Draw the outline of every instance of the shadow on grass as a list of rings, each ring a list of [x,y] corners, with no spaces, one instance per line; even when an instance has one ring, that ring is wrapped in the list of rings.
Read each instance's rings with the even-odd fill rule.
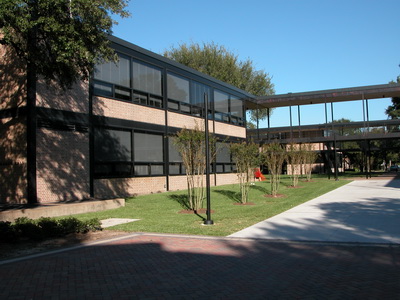
[[[191,209],[189,204],[188,201],[188,196],[185,194],[171,194],[173,195],[168,195],[168,198],[175,201],[180,204],[182,208],[189,211],[193,211],[193,214],[197,215],[200,218],[204,221],[207,219],[205,218],[199,214],[198,213],[198,212]]]
[[[241,194],[240,192],[236,192],[227,190],[214,190],[214,192],[218,193],[225,196],[231,200],[235,201],[233,202],[241,203]]]
[[[255,185],[251,185],[250,188],[253,189],[257,190],[265,194],[268,194],[270,191],[266,188],[261,186]]]

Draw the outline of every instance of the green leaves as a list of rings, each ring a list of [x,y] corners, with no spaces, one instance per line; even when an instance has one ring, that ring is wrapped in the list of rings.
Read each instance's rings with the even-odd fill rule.
[[[254,69],[253,62],[249,59],[242,61],[239,60],[238,55],[232,53],[223,46],[218,45],[212,42],[208,44],[204,42],[202,45],[195,43],[190,45],[186,44],[182,44],[177,48],[172,48],[168,51],[164,51],[164,56],[204,73],[244,90],[254,95],[267,95],[275,93],[268,73]]]
[[[62,87],[67,87],[76,81],[88,79],[95,64],[100,60],[114,60],[113,50],[109,48],[108,35],[112,33],[111,28],[114,23],[109,13],[123,17],[130,16],[125,9],[128,1],[122,0],[98,0],[94,1],[80,0],[41,0],[15,1],[1,1],[0,6],[0,27],[3,35],[0,39],[1,43],[8,45],[16,51],[17,55],[25,61],[32,63],[37,73],[47,80],[58,80]]]

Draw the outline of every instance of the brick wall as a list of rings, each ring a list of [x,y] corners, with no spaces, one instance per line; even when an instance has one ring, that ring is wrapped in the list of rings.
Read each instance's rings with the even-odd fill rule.
[[[16,59],[16,56],[13,51],[9,48],[0,44],[0,99],[1,97],[0,106],[0,110],[24,106],[26,105],[26,86],[25,65]]]
[[[64,90],[60,88],[57,84],[53,83],[47,83],[40,79],[37,84],[37,106],[61,110],[89,114],[89,87],[88,82],[80,82],[73,85],[70,89]]]
[[[195,128],[196,124],[198,124],[200,128],[204,128],[204,120],[200,118],[181,114],[172,112],[168,112],[168,126],[181,128],[185,127],[189,129]],[[220,122],[215,122],[215,133],[218,134],[244,138],[246,137],[246,128],[242,127]],[[214,121],[209,120],[209,131],[212,132],[214,131]]]
[[[100,199],[109,199],[121,197],[127,197],[139,194],[146,194],[162,192],[166,191],[166,177],[162,176],[160,177],[147,177],[125,178],[97,179],[94,180],[94,197]]]
[[[143,106],[121,101],[99,97],[94,97],[93,102],[93,113],[96,115],[122,119],[148,123],[161,125],[165,125],[165,114],[164,110]]]
[[[89,199],[89,137],[88,133],[67,131],[52,130],[40,127],[37,131],[37,189],[38,201],[43,203],[50,202]]]
[[[26,162],[26,121],[25,117],[17,116],[13,118],[6,118],[0,119],[0,203],[26,203],[27,199]]]
[[[229,173],[225,174],[217,174],[216,180],[217,186],[222,185],[230,184],[234,184],[239,183],[237,174],[235,173]]]
[[[228,124],[219,122],[215,122],[215,133],[217,134],[221,134],[236,137],[242,138],[246,138],[246,128],[238,126]]]

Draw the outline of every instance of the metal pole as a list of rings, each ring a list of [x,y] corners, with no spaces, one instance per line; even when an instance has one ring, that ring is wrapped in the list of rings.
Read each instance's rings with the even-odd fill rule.
[[[257,137],[258,143],[260,139],[259,128],[259,107],[257,102],[256,111],[256,121],[257,125],[256,123],[257,127]]]
[[[290,137],[292,143],[293,141],[293,135],[292,120],[292,111],[291,106],[289,106],[290,120]]]
[[[300,105],[298,105],[298,126],[299,134],[299,138],[301,138],[301,123],[300,116],[301,118],[300,113]]]
[[[332,124],[332,128],[334,139],[334,145],[333,143],[334,149],[334,166],[335,176],[335,180],[338,181],[338,164],[337,153],[336,136],[336,132],[334,128],[334,117],[333,106],[333,102],[331,102],[331,108]]]
[[[207,211],[207,218],[204,222],[204,225],[213,225],[213,221],[211,219],[211,213],[210,192],[210,172],[209,168],[210,164],[209,149],[209,139],[208,118],[208,97],[207,93],[204,93],[205,111],[205,141],[206,163],[206,189]]]
[[[267,117],[268,127],[268,131],[267,138],[269,142],[270,139],[270,108],[267,108]]]

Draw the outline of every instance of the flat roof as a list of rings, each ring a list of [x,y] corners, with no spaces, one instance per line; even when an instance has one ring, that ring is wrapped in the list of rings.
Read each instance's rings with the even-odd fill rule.
[[[115,36],[109,36],[109,40],[113,43],[117,44],[128,49],[132,50],[159,61],[171,66],[173,66],[184,71],[212,82],[216,84],[231,90],[239,93],[246,97],[242,100],[254,99],[256,97],[249,93],[239,88],[196,70],[156,53],[136,45],[132,43],[122,39]]]
[[[317,91],[296,93],[291,93],[267,96],[259,96],[253,101],[247,101],[247,108],[251,109],[260,108],[269,108],[293,106],[325,103],[349,101],[369,99],[400,97],[400,84],[396,83],[390,83],[388,84],[367,86],[347,88],[334,89]]]

